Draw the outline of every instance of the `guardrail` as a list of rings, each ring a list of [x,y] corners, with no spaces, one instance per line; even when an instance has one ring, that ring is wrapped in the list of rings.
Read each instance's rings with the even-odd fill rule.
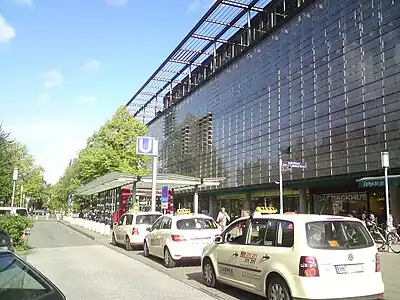
[[[111,234],[111,230],[110,225],[107,225],[103,223],[97,222],[91,220],[87,220],[80,218],[75,218],[67,216],[63,216],[62,219],[64,222],[68,222],[72,225],[78,226],[89,230],[103,235],[106,236],[110,236]]]

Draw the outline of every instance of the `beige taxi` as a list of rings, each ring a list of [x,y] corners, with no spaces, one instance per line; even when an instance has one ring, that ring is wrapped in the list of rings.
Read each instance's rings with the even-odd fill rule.
[[[272,300],[331,299],[353,299],[363,300],[382,299],[384,291],[378,251],[370,234],[359,220],[352,218],[332,216],[292,214],[274,214],[245,217],[235,220],[221,235],[215,238],[215,242],[206,246],[203,251],[202,260],[202,270],[204,281],[207,286],[214,287],[218,283],[222,283],[260,295]]]

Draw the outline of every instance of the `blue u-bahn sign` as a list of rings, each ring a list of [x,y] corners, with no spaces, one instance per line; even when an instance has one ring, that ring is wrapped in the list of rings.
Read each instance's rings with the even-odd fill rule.
[[[154,156],[158,155],[158,140],[152,137],[147,137],[143,136],[145,137],[137,137],[136,150],[136,154],[141,155],[145,155]]]

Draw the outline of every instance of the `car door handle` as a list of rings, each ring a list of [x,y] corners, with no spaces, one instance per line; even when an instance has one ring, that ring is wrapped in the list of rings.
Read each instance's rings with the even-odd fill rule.
[[[271,259],[270,258],[270,256],[266,254],[265,253],[262,257],[262,259],[267,260]]]
[[[234,251],[233,256],[237,257],[238,255],[239,254],[235,252]]]

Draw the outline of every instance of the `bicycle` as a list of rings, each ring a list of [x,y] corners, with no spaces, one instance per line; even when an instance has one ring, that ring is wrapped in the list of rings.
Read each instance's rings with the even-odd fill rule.
[[[398,244],[399,238],[397,232],[391,231],[386,233],[385,229],[376,225],[373,225],[369,230],[377,246],[378,250],[382,250],[386,245],[393,252],[397,254],[400,254],[400,248]]]

